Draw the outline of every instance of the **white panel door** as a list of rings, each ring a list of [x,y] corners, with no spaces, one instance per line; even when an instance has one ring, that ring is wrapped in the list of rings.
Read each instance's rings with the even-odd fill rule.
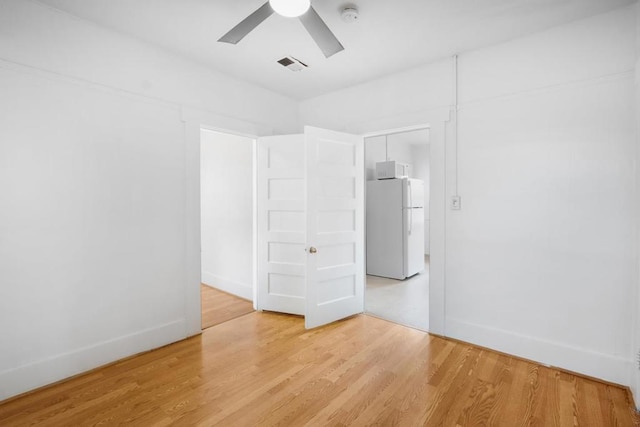
[[[362,137],[305,126],[305,136],[307,164],[306,176],[307,227],[306,299],[305,326],[310,329],[362,312],[364,307],[364,161]]]
[[[302,135],[257,138],[257,264],[257,309],[303,315],[305,311],[306,254],[305,249],[306,234],[305,193],[305,143]]]

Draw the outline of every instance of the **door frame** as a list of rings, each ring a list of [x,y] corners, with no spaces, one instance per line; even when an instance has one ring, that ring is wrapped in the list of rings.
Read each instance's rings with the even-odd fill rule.
[[[415,126],[429,125],[430,129],[431,180],[430,185],[430,271],[429,302],[429,333],[442,336],[449,335],[447,324],[446,282],[447,260],[446,236],[450,233],[451,223],[448,208],[448,198],[455,194],[456,172],[457,167],[453,159],[457,158],[455,139],[454,111],[450,105],[435,105],[428,108],[410,112],[400,107],[401,112],[392,115],[384,112],[374,118],[367,118],[360,121],[352,121],[341,128],[344,132],[357,133],[363,135],[373,135],[399,129],[411,129]]]
[[[271,135],[273,131],[272,127],[229,118],[200,110],[189,108],[181,108],[182,120],[184,124],[185,164],[185,185],[186,189],[185,204],[185,258],[184,281],[184,325],[186,337],[201,334],[201,297],[200,293],[201,273],[201,252],[200,159],[201,129],[205,129],[254,139],[253,150],[254,154],[253,167],[255,178],[255,141],[259,135]],[[255,269],[254,267],[253,284],[255,294]],[[255,259],[255,230],[254,232],[254,261]],[[254,210],[254,228],[255,226],[255,208]]]
[[[356,123],[339,130],[360,135],[364,137],[401,129],[413,129],[417,126],[429,126],[431,155],[430,253],[431,257],[430,276],[429,333],[446,336],[446,282],[445,271],[446,262],[447,206],[446,199],[448,194],[453,194],[451,186],[455,178],[455,170],[447,166],[445,158],[455,158],[455,147],[446,141],[451,129],[451,109],[447,105],[424,111],[379,118]],[[183,107],[181,111],[185,134],[185,235],[184,302],[184,320],[185,336],[201,334],[200,265],[200,132],[201,127],[253,137],[273,135],[273,127],[230,118],[196,109]]]
[[[363,172],[364,174],[365,185],[366,185],[367,173],[366,166],[367,144],[367,138],[371,138],[385,136],[387,137],[393,135],[416,131],[425,130],[429,130],[429,145],[431,142],[431,126],[426,123],[424,124],[420,124],[384,130],[365,133],[362,135],[364,142],[364,148],[363,152],[365,167]],[[365,249],[364,259],[365,269],[364,281],[365,280],[364,292],[365,304],[365,313],[367,313],[366,300],[367,287],[366,284],[366,265],[367,261]],[[365,222],[367,213],[366,208],[367,195],[365,190],[364,199],[364,208]],[[365,226],[364,239],[364,246],[366,249],[366,243],[367,237],[366,228]],[[431,322],[429,322],[429,327],[427,332],[431,332]],[[429,182],[431,187],[431,171],[429,172],[430,177]],[[431,307],[430,305],[428,316],[430,316]],[[429,277],[429,285],[431,285],[431,277]],[[431,236],[431,228],[429,231],[429,236]],[[431,227],[431,220],[428,225]]]

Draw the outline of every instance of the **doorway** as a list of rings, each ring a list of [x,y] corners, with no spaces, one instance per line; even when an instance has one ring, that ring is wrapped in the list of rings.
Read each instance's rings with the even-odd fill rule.
[[[253,310],[254,232],[254,138],[205,129],[200,130],[200,188],[201,228],[201,301],[202,329],[247,313]]]
[[[255,149],[256,140],[252,138],[203,129],[201,133],[201,243],[202,283],[249,300],[255,300],[252,287],[258,259],[254,251],[256,232],[254,173]],[[424,181],[425,192],[424,267],[420,273],[404,280],[391,279],[372,275],[366,277],[366,291],[365,311],[372,315],[422,330],[428,330],[429,326],[429,191],[430,163],[429,130],[424,128],[373,136],[365,138],[366,153],[356,157],[364,160],[365,180],[375,180],[375,162],[391,159],[408,165],[407,176]],[[331,156],[327,159],[338,159],[342,161],[344,156]],[[240,205],[234,205],[234,198],[240,198]],[[286,192],[287,199],[294,193]],[[282,177],[278,176],[278,183],[282,183]],[[240,232],[231,231],[240,228]]]
[[[403,221],[400,216],[403,208],[403,204],[389,208],[388,203],[375,203],[372,198],[387,197],[388,192],[381,196],[378,183],[368,183],[367,205],[366,218],[370,236],[367,240],[368,251],[365,302],[365,309],[368,314],[407,326],[426,331],[429,331],[429,283],[430,223],[429,219],[430,181],[430,157],[429,128],[394,132],[365,138],[365,170],[367,181],[379,181],[379,177],[386,177],[384,185],[391,184],[388,176],[376,171],[376,162],[396,161],[393,167],[393,176],[398,180],[402,177],[410,178],[416,184],[423,183],[423,201],[410,212]],[[395,273],[387,272],[378,265],[372,265],[382,256],[385,262],[392,258],[402,263],[409,257],[424,260],[423,268],[416,268],[399,275]],[[424,220],[419,253],[406,242],[411,228],[411,223],[416,221],[417,214]],[[391,224],[387,215],[378,215],[377,209],[394,210],[399,222]],[[390,236],[399,243],[395,245],[389,243]],[[378,233],[379,229],[384,229],[384,233]],[[410,277],[402,278],[405,274]]]

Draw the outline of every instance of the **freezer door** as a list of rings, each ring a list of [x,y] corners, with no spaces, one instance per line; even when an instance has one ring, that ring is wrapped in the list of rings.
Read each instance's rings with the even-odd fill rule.
[[[409,179],[405,178],[402,180],[403,184],[403,207],[407,208],[411,208],[415,207],[420,208],[424,207],[424,183],[422,180],[414,179]]]
[[[404,243],[403,247],[404,261],[403,271],[405,278],[424,271],[424,228],[425,224],[424,217],[424,208],[407,208],[403,209],[404,237]]]

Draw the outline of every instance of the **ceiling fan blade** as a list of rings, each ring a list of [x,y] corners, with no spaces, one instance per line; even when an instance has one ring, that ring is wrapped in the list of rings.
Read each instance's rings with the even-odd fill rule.
[[[266,19],[274,13],[268,1],[266,3],[238,24],[218,40],[218,42],[222,42],[236,44]]]
[[[344,50],[343,46],[331,31],[312,6],[310,6],[309,10],[299,18],[303,25],[327,58],[340,51]]]

